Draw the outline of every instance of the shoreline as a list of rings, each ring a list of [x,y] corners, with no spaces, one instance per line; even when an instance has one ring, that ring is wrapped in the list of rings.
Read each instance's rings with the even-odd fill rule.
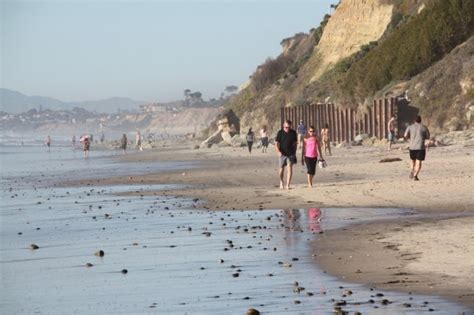
[[[190,145],[180,144],[179,148],[164,147],[156,151],[136,153],[119,157],[123,161],[140,162],[163,161],[192,161],[199,163],[199,167],[180,171],[166,171],[156,174],[121,176],[97,180],[84,180],[66,183],[67,185],[170,184],[184,185],[186,189],[132,192],[122,195],[158,195],[194,198],[204,201],[201,208],[215,210],[252,209],[276,209],[313,207],[336,208],[399,208],[412,209],[421,214],[437,215],[446,214],[465,214],[460,218],[401,219],[402,222],[392,221],[353,226],[339,230],[329,231],[312,244],[315,262],[324,270],[342,279],[389,290],[406,291],[424,294],[439,295],[474,309],[473,266],[451,272],[450,264],[472,260],[474,256],[473,240],[474,232],[474,201],[471,194],[473,184],[472,147],[451,146],[429,149],[418,183],[408,180],[408,154],[398,147],[389,153],[386,148],[360,147],[333,149],[333,156],[325,157],[329,165],[327,169],[317,171],[315,178],[316,188],[311,189],[306,187],[305,173],[300,163],[294,167],[293,189],[287,191],[278,189],[277,166],[277,156],[270,146],[268,153],[263,154],[257,149],[250,155],[245,148],[231,148],[190,149]],[[449,238],[442,251],[435,251],[430,246]],[[399,157],[403,161],[388,163],[378,163],[385,157]],[[370,259],[362,258],[361,251],[369,254]],[[451,261],[453,249],[457,260]],[[430,260],[433,255],[438,258],[434,261]]]

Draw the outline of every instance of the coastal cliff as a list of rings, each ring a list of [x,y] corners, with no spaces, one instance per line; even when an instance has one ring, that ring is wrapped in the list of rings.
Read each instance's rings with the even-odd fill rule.
[[[272,132],[279,128],[281,107],[291,107],[324,102],[332,102],[337,106],[354,108],[367,107],[375,97],[396,97],[408,95],[419,95],[414,86],[439,86],[438,90],[424,89],[421,98],[414,97],[410,105],[418,108],[427,119],[431,128],[441,131],[470,129],[472,121],[470,114],[474,103],[472,80],[466,79],[474,76],[472,67],[464,67],[462,71],[449,71],[450,62],[442,62],[458,45],[465,52],[457,55],[457,61],[466,65],[470,65],[469,45],[462,46],[472,37],[474,30],[474,2],[466,0],[421,0],[417,1],[401,0],[342,0],[331,15],[326,15],[320,25],[306,33],[300,33],[281,41],[282,53],[275,58],[269,58],[256,69],[246,84],[241,86],[240,92],[224,104],[225,110],[231,110],[239,117],[242,128],[268,126]],[[442,76],[420,75],[435,66],[439,68],[436,73],[450,72],[449,91],[445,91]],[[433,101],[443,95],[433,112]],[[411,83],[416,76],[418,85]]]
[[[366,45],[373,41],[377,41],[384,33],[392,18],[394,5],[390,4],[384,4],[377,0],[348,0],[341,2],[328,22],[325,28],[317,48],[314,52],[312,58],[318,59],[316,69],[311,81],[315,81],[328,69],[342,59],[347,57],[360,50],[361,46]]]

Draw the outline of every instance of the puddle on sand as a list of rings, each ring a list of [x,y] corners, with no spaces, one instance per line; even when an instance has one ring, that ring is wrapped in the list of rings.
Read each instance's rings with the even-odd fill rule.
[[[112,194],[125,190],[156,189],[150,186],[117,186],[104,188],[72,188],[27,190],[21,192],[21,198],[4,198],[11,193],[5,190],[1,194],[5,202],[1,211],[2,222],[0,256],[2,293],[0,297],[0,313],[11,314],[41,313],[46,314],[70,313],[93,314],[115,313],[204,314],[245,314],[248,308],[255,308],[265,314],[332,314],[335,302],[346,300],[343,310],[374,314],[415,314],[427,312],[431,309],[438,313],[459,313],[466,309],[439,298],[383,291],[371,291],[364,286],[345,283],[327,275],[317,268],[311,258],[310,241],[322,230],[340,227],[360,220],[406,216],[406,211],[391,209],[325,209],[311,213],[305,210],[211,211],[195,209],[200,206],[192,200],[163,197],[119,197]],[[98,249],[105,252],[104,257],[93,256]],[[40,247],[36,250],[27,249],[33,243]],[[382,299],[390,300],[391,304],[383,305]],[[86,267],[87,262],[94,266]]]

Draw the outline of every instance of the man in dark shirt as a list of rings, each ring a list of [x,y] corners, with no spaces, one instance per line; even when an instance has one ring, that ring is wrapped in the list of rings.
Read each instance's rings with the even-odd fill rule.
[[[275,140],[276,142],[276,149],[279,156],[279,166],[280,188],[283,189],[283,188],[290,189],[290,185],[292,176],[292,170],[293,164],[297,163],[296,155],[297,143],[298,143],[297,134],[295,130],[291,128],[291,121],[287,120],[283,123],[283,128],[278,132]],[[288,166],[287,170],[287,174],[286,187],[284,185],[284,172],[285,166]]]

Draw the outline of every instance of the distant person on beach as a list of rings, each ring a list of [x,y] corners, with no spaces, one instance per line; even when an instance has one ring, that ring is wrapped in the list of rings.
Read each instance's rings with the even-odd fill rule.
[[[265,124],[260,131],[261,144],[262,148],[262,153],[266,153],[268,147],[269,141],[268,137],[267,128]]]
[[[285,189],[290,189],[290,185],[292,177],[293,165],[297,163],[296,152],[298,144],[297,132],[293,129],[291,129],[292,122],[290,120],[286,120],[283,125],[282,129],[278,131],[275,141],[276,143],[275,147],[277,152],[279,155],[279,167],[280,189],[287,188]],[[284,184],[284,170],[287,165],[287,176],[286,187]]]
[[[125,153],[126,155],[126,152],[128,141],[126,134],[123,134],[122,138],[121,139],[121,143],[120,147],[122,150],[124,155]]]
[[[251,127],[250,127],[246,136],[246,139],[249,152],[251,154],[253,144],[255,136],[254,137],[254,132],[253,132]]]
[[[307,177],[308,187],[313,188],[313,179],[316,171],[316,167],[318,159],[324,161],[321,151],[320,142],[316,134],[313,126],[310,126],[307,134],[304,139],[303,146],[303,157],[302,164],[305,164],[307,169]]]
[[[138,131],[136,135],[136,148],[141,151],[143,151],[142,144],[142,137],[140,131]]]
[[[89,157],[90,145],[90,137],[87,135],[83,135],[85,136],[81,137],[83,145],[83,149],[84,155],[85,158]]]
[[[73,135],[71,141],[73,150],[75,148],[76,144],[76,139],[75,135]]]
[[[419,180],[418,175],[421,169],[422,165],[422,161],[424,161],[426,156],[425,141],[426,140],[430,139],[430,135],[429,131],[427,127],[421,124],[421,117],[418,115],[415,120],[414,124],[410,125],[406,130],[404,136],[405,139],[410,138],[409,149],[410,158],[411,162],[411,170],[409,176],[410,179]]]
[[[303,140],[305,136],[306,132],[306,127],[303,122],[303,120],[300,120],[298,127],[297,125],[298,139],[298,146],[301,148],[303,144]]]
[[[321,129],[321,134],[320,134],[322,142],[322,145],[324,149],[324,150],[325,155],[328,151],[328,153],[331,157],[331,147],[330,143],[331,139],[330,136],[329,125],[327,124],[325,124],[324,128]]]
[[[393,143],[395,143],[395,126],[396,122],[395,117],[393,114],[387,125],[388,137],[388,149],[390,152]]]
[[[51,142],[51,138],[49,134],[46,138],[45,143],[47,145],[48,149],[49,152],[50,150]]]
[[[105,135],[102,131],[100,139],[101,145],[102,147],[104,145],[105,137]]]

